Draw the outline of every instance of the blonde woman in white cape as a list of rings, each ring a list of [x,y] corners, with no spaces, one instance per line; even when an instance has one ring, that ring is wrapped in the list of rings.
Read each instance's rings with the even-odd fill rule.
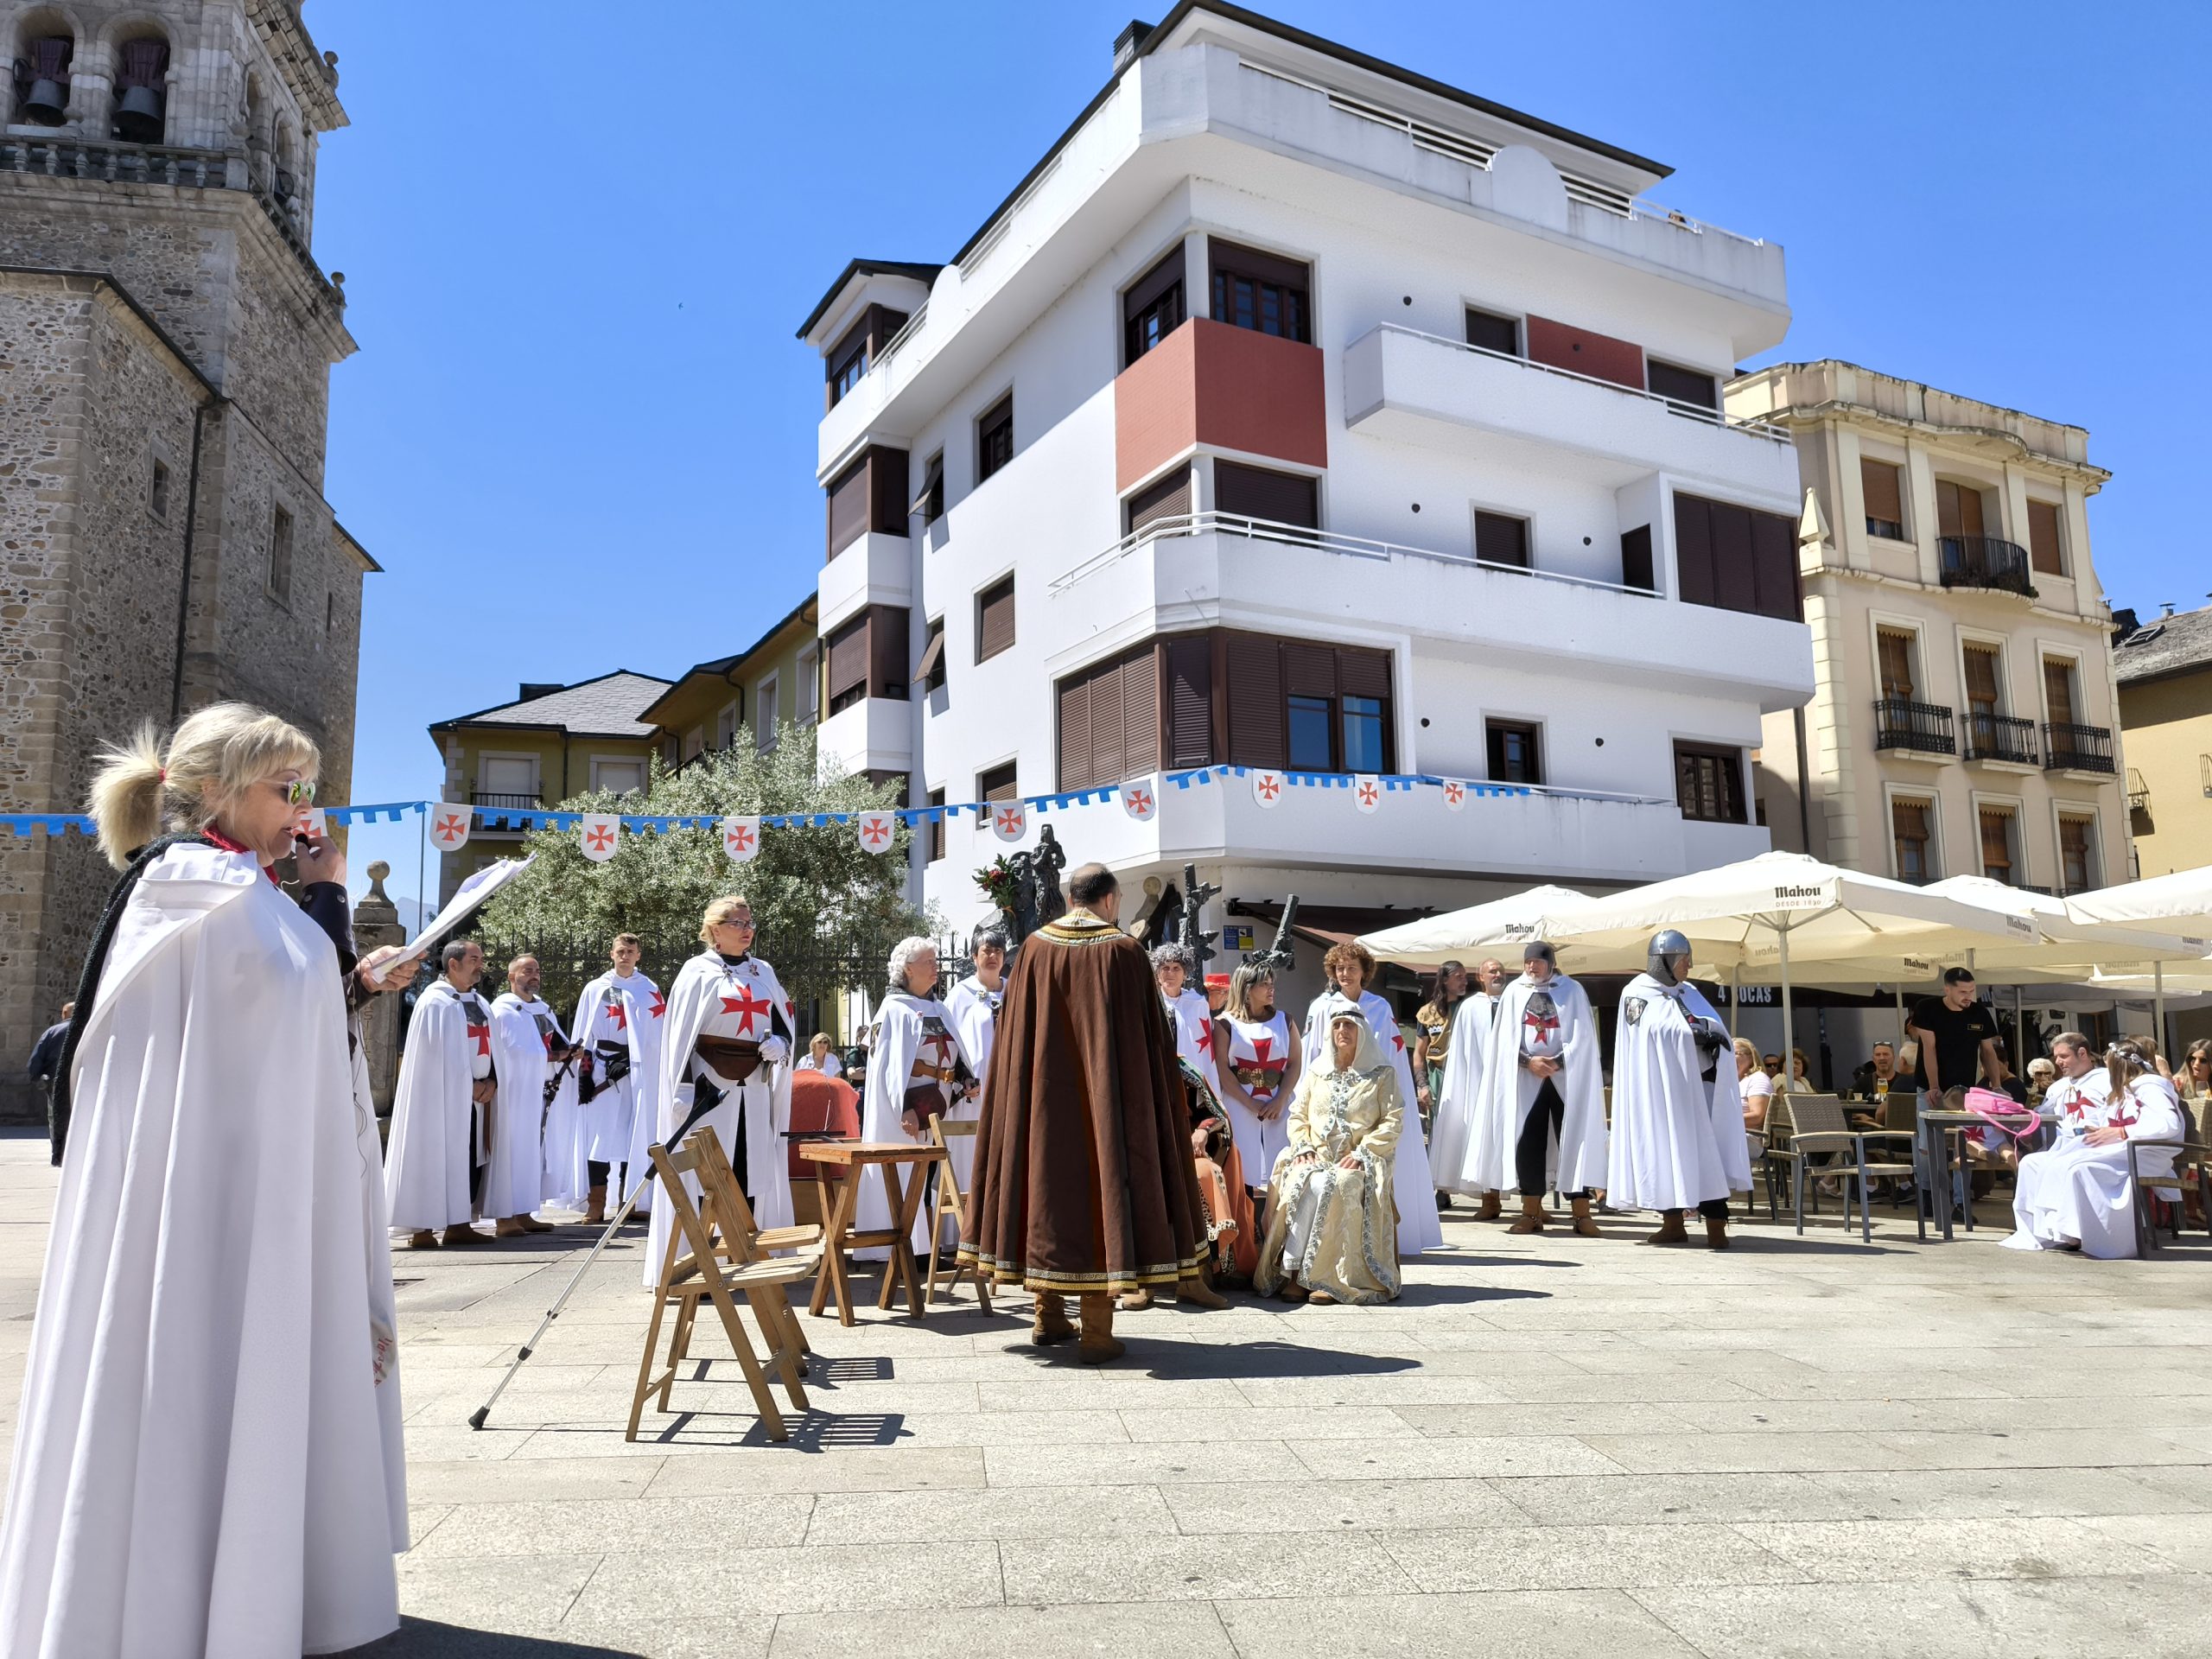
[[[791,1007],[772,967],[750,953],[755,931],[749,904],[741,895],[725,895],[707,906],[700,936],[707,949],[683,964],[667,998],[660,1053],[658,1142],[662,1143],[692,1116],[695,1079],[704,1077],[723,1096],[694,1127],[713,1127],[748,1197],[759,1226],[789,1227],[794,1216],[787,1161],[791,1112]],[[643,1277],[647,1287],[658,1285],[673,1222],[664,1204],[652,1207]],[[749,1067],[730,1058],[733,1045],[758,1045],[758,1063]],[[721,1067],[746,1069],[742,1078]],[[702,1042],[718,1057],[705,1058]]]
[[[164,747],[151,730],[105,756],[92,796],[103,850],[127,875],[101,925],[55,1103],[60,1185],[30,1344],[0,1549],[0,1650],[21,1659],[109,1659],[170,1653],[278,1659],[367,1644],[398,1626],[393,1553],[407,1546],[395,1347],[380,1182],[359,1130],[342,964],[330,934],[264,876],[264,866],[289,854],[320,762],[314,743],[283,721],[239,704],[218,704],[190,715]],[[373,958],[352,976],[373,991]]]

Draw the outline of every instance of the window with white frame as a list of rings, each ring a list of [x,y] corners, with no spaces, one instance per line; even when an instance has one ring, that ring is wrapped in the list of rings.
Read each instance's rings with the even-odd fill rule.
[[[812,643],[802,647],[798,655],[794,720],[799,724],[810,726],[817,721],[819,713],[819,647]]]
[[[645,784],[646,762],[641,758],[594,757],[591,762],[592,789],[621,794],[642,791]]]
[[[730,748],[735,741],[740,724],[739,706],[734,699],[719,709],[715,719],[714,747],[718,751]]]
[[[758,748],[763,752],[772,749],[777,742],[777,723],[779,718],[779,676],[772,675],[759,683],[755,694],[755,737]]]

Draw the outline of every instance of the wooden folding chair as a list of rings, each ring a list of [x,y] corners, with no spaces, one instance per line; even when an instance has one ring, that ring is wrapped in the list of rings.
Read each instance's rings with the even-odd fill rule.
[[[635,1440],[647,1396],[658,1393],[657,1409],[668,1412],[673,1382],[685,1357],[702,1299],[712,1301],[768,1435],[779,1442],[790,1438],[760,1362],[739,1319],[735,1297],[744,1295],[768,1346],[767,1358],[796,1410],[809,1409],[804,1386],[804,1338],[789,1304],[785,1287],[812,1274],[818,1264],[810,1255],[775,1257],[759,1255],[757,1241],[776,1236],[758,1230],[711,1127],[696,1130],[674,1155],[658,1143],[648,1149],[673,1222],[643,1352],[626,1440]],[[654,1355],[664,1318],[672,1306],[675,1313],[666,1365],[655,1373]],[[688,1173],[698,1179],[702,1197],[696,1205],[683,1178]]]
[[[963,1218],[967,1195],[958,1180],[948,1141],[951,1139],[975,1139],[979,1125],[975,1120],[948,1120],[940,1114],[931,1119],[931,1144],[946,1149],[947,1156],[939,1163],[936,1199],[931,1212],[931,1262],[925,1294],[925,1302],[934,1302],[941,1268],[943,1224],[945,1217],[950,1217],[957,1235]],[[956,1257],[945,1276],[945,1299],[950,1303],[954,1288],[964,1274],[974,1285],[982,1313],[993,1313],[988,1281],[976,1264],[960,1265]]]

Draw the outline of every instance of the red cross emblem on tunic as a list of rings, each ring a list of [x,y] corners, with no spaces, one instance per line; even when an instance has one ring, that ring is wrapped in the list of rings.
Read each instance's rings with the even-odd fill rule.
[[[470,1021],[465,1026],[467,1039],[474,1045],[476,1052],[480,1057],[489,1058],[491,1050],[489,1042],[490,1028],[488,1024],[479,1024]]]
[[[2137,1115],[2127,1109],[2133,1103],[2130,1101],[2114,1106],[2108,1117],[2107,1127],[2119,1127],[2123,1128],[2133,1126],[2139,1120]]]
[[[434,829],[433,838],[442,843],[459,841],[464,831],[464,822],[459,815],[449,814],[437,820]]]
[[[618,993],[610,995],[604,1005],[606,1014],[617,1031],[626,1031],[627,1024],[626,1000]]]
[[[1364,806],[1371,806],[1376,804],[1379,798],[1379,791],[1375,784],[1368,783],[1358,785],[1357,794],[1359,804]]]
[[[942,1078],[952,1070],[954,1046],[951,1037],[943,1031],[933,1031],[925,1035],[919,1045],[914,1074]]]
[[[604,851],[612,845],[614,833],[610,826],[602,824],[594,826],[587,832],[586,842],[594,851]]]
[[[724,996],[721,998],[722,1013],[741,1014],[740,1035],[748,1034],[753,1031],[754,1016],[772,1012],[773,1005],[768,999],[753,997],[749,988],[741,987],[737,997]]]
[[[1257,784],[1258,791],[1264,800],[1273,801],[1281,791],[1281,781],[1279,778],[1270,776],[1262,778]]]
[[[657,1020],[661,1018],[664,1015],[665,998],[657,989],[652,995],[649,1007],[650,1016]]]
[[[1403,1052],[1406,1046],[1402,1033],[1393,1033],[1394,1051]]]
[[[1255,1060],[1262,1068],[1268,1067],[1273,1039],[1271,1036],[1258,1038],[1252,1039]]]
[[[1522,1023],[1538,1042],[1548,1044],[1560,1030],[1560,1020],[1555,1012],[1542,1012],[1532,1008],[1525,1010]]]
[[[1211,1058],[1213,1048],[1213,1033],[1211,1027],[1210,1023],[1201,1026],[1197,1039],[1197,1046],[1200,1053]]]
[[[890,831],[888,824],[880,818],[868,820],[862,824],[860,834],[862,839],[871,848],[880,847],[889,836]]]

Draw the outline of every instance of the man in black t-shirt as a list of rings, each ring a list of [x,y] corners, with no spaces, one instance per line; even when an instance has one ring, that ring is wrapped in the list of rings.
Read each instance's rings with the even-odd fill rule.
[[[1993,1012],[1976,1000],[1976,983],[1970,969],[1955,967],[1944,972],[1942,995],[1917,1001],[1909,1019],[1909,1033],[1919,1044],[1915,1084],[1931,1103],[1940,1106],[1942,1095],[1950,1089],[1972,1087],[1984,1073],[1993,1087],[2000,1087],[2009,1072],[1998,1046],[1999,1028]]]

